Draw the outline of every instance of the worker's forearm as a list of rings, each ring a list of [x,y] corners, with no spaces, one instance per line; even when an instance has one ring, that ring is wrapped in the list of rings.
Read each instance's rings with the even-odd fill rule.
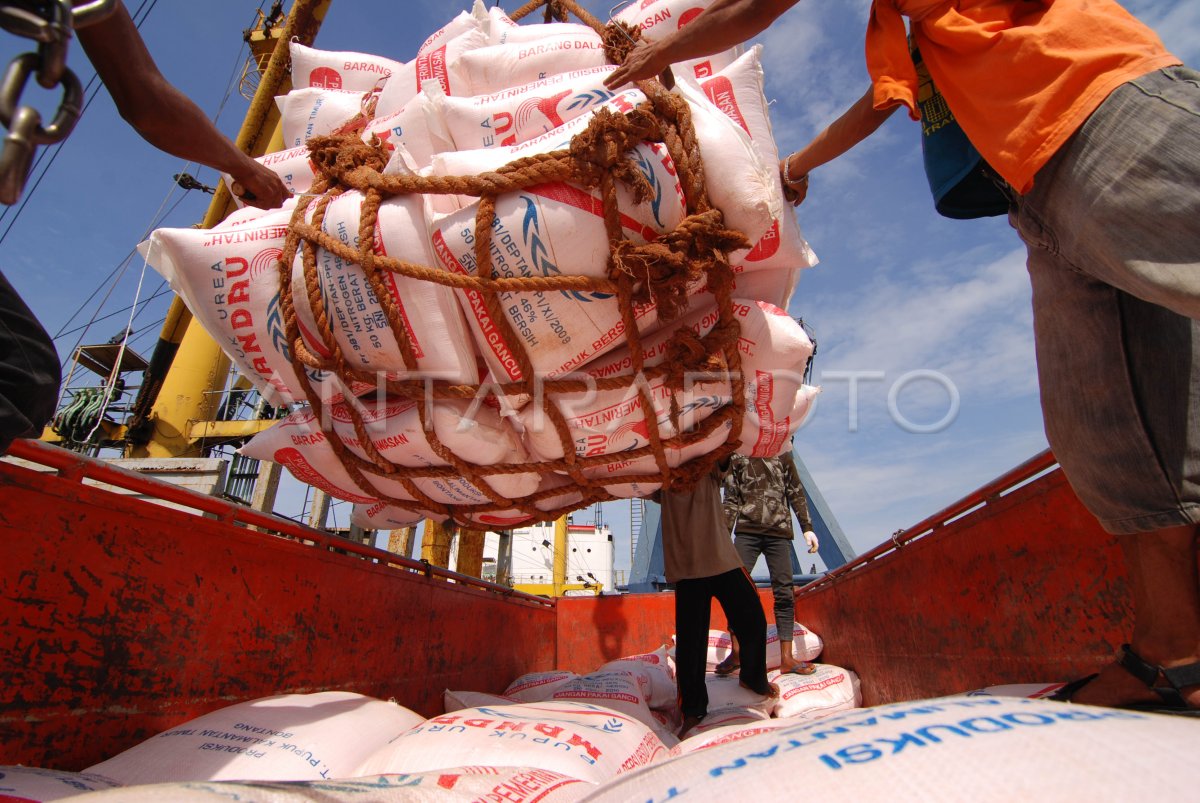
[[[876,131],[894,112],[897,107],[880,110],[873,109],[873,90],[869,87],[867,92],[837,119],[821,132],[807,145],[789,157],[789,173],[794,177],[806,175],[814,169],[840,156]]]
[[[657,76],[672,63],[701,57],[727,49],[748,40],[768,27],[775,19],[799,0],[718,0],[690,22],[666,37],[650,44],[640,44],[629,53],[622,65],[605,79],[605,85],[611,89]]]
[[[265,209],[280,206],[289,195],[288,189],[277,175],[244,153],[229,139],[222,134],[200,108],[161,74],[123,4],[118,4],[117,10],[103,20],[78,31],[79,41],[111,95],[122,117],[145,139],[157,148],[180,158],[200,163],[230,175],[236,188],[230,187],[243,200]]]
[[[147,49],[126,9],[122,3],[109,18],[78,31],[79,40],[113,99],[122,117],[144,138],[154,146],[175,156],[208,165],[225,172],[246,171],[248,158],[220,133],[200,108],[163,76]]]
[[[159,149],[179,158],[205,165],[235,176],[252,168],[253,160],[221,133],[203,111],[174,87],[164,81],[163,85],[153,93],[156,109],[147,109],[141,104],[118,106],[123,118],[147,141]]]
[[[668,64],[702,57],[728,49],[745,42],[762,32],[799,0],[717,0],[713,4],[693,20],[661,42],[661,52]]]

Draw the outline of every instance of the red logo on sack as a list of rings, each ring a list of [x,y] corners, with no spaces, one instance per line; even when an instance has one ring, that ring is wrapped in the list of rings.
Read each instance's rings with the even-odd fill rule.
[[[696,7],[687,10],[680,15],[678,23],[678,27],[681,28],[689,23],[702,13],[703,8]]]
[[[309,81],[309,85],[314,88],[335,89],[341,89],[343,85],[341,75],[335,69],[328,67],[317,67],[310,74]]]
[[[728,117],[750,134],[750,131],[737,103],[736,97],[733,86],[730,80],[723,76],[717,76],[703,84],[702,88],[706,96]]]
[[[762,237],[745,257],[745,261],[752,262],[764,260],[774,255],[779,249],[781,242],[779,220],[775,218],[771,227]]]

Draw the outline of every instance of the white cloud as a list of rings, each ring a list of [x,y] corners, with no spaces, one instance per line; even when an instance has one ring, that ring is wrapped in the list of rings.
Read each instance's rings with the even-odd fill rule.
[[[810,299],[811,306],[820,310],[823,323],[820,342],[829,343],[821,367],[826,370],[885,371],[894,376],[916,369],[939,370],[973,392],[1003,393],[1028,392],[1034,382],[1028,282],[1024,271],[1024,250],[1014,250],[990,262],[980,264],[979,255],[968,252],[937,263],[915,264],[912,271],[896,276],[881,272],[857,293]]]
[[[905,529],[942,510],[1046,448],[1040,429],[1030,428],[1022,432],[1005,433],[1006,437],[984,435],[958,441],[911,436],[861,445],[843,437],[841,447],[812,448],[801,444],[801,453],[820,490],[851,544],[860,553],[884,541],[896,530]]]

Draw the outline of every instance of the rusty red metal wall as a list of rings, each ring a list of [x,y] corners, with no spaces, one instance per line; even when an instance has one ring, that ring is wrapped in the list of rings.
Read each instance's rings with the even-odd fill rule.
[[[559,668],[581,673],[591,672],[604,663],[625,656],[652,651],[670,640],[675,630],[674,593],[648,593],[610,596],[565,598],[558,601],[557,649]],[[727,624],[721,607],[714,602],[711,611],[710,629],[725,629]],[[769,622],[773,622],[773,600],[769,589],[759,589],[759,595]]]
[[[614,658],[655,649],[674,633],[673,594],[650,594],[562,599],[555,608],[377,563],[368,554],[345,555],[120,496],[64,479],[0,463],[0,762],[78,770],[175,724],[229,703],[284,692],[341,688],[398,701],[427,716],[439,713],[445,688],[498,692],[523,672],[562,668],[585,673]],[[1016,487],[1049,463],[1043,458],[1025,476],[999,481],[968,499],[906,534],[917,537],[889,555],[882,548],[799,594],[796,620],[825,638],[823,661],[855,669],[862,678],[865,704],[923,698],[1003,683],[1056,681],[1086,673],[1107,662],[1131,628],[1125,574],[1115,542],[1082,507],[1058,469]],[[713,605],[712,628],[726,627],[719,606]],[[759,590],[770,619],[770,589]]]
[[[343,689],[396,700],[428,717],[442,712],[441,694],[445,688],[499,692],[519,673],[554,668],[555,610],[336,553],[110,493],[72,481],[0,463],[0,763],[79,770],[180,722],[233,702],[280,693]]]
[[[997,684],[1067,680],[1093,671],[1112,659],[1115,649],[1132,631],[1123,562],[1113,537],[1105,533],[1077,499],[1060,470],[1055,470],[881,558],[848,572],[797,600],[797,619],[826,640],[822,661],[852,668],[861,676],[865,704],[933,697]]]

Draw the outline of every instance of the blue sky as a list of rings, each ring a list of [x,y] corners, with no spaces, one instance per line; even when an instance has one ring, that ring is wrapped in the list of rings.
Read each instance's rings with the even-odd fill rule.
[[[921,167],[917,125],[898,113],[875,136],[841,159],[813,173],[808,199],[798,212],[801,226],[822,263],[803,273],[790,309],[812,326],[818,343],[815,378],[824,389],[815,412],[797,438],[801,454],[851,543],[860,553],[949,504],[1045,448],[1037,393],[1023,248],[1003,218],[953,222],[934,213]],[[106,281],[153,225],[189,226],[204,216],[208,196],[174,189],[172,175],[184,169],[211,185],[217,176],[152,149],[119,119],[107,94],[101,90],[21,211],[9,208],[0,220],[0,266],[54,336],[66,357],[82,334],[86,343],[103,343],[123,329],[143,275],[142,259],[130,259],[116,281]],[[783,153],[799,148],[861,94],[867,84],[861,44],[869,0],[804,0],[761,37],[776,142]],[[233,88],[245,55],[240,32],[253,24],[257,4],[231,0],[156,3],[141,30],[164,74],[234,134],[247,105]],[[424,38],[468,4],[442,0],[381,4],[335,0],[315,45],[324,50],[356,50],[408,61]],[[1192,0],[1130,0],[1125,6],[1155,29],[1186,64],[1200,65],[1200,4]],[[149,358],[168,297],[161,294],[134,318],[135,348]],[[628,504],[614,503],[603,512],[616,537],[618,568],[629,562]],[[94,72],[77,46],[67,60],[85,84]],[[0,37],[0,56],[5,64],[27,43],[7,34]],[[146,269],[139,299],[163,292],[161,278]],[[293,489],[281,495],[280,512],[296,516],[301,495]],[[31,89],[26,98],[47,109],[58,96]],[[612,3],[588,1],[586,8],[605,17]],[[851,405],[849,377],[857,377],[857,405]],[[85,333],[76,330],[102,315]]]

